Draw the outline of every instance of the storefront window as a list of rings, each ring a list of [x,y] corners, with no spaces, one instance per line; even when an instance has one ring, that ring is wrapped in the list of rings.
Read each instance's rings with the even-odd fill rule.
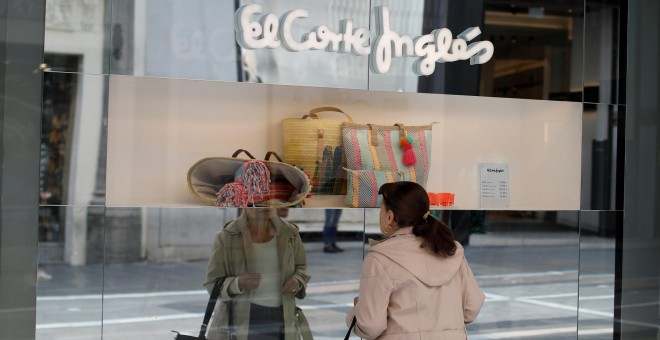
[[[273,192],[286,192],[280,204],[289,205],[284,219],[298,226],[311,277],[305,298],[297,300],[316,339],[339,338],[346,332],[344,318],[357,292],[363,258],[369,248],[366,240],[380,234],[374,184],[357,181],[364,176],[407,179],[423,182],[429,192],[453,194],[451,200],[433,206],[433,214],[451,226],[487,298],[479,319],[466,327],[472,339],[509,338],[575,338],[577,333],[604,338],[612,334],[612,314],[614,237],[620,225],[621,193],[621,121],[626,115],[618,95],[618,51],[591,64],[593,49],[608,50],[618,43],[618,8],[586,5],[584,1],[543,2],[459,1],[261,1],[263,14],[272,13],[283,27],[286,12],[306,8],[309,17],[295,19],[288,32],[299,41],[325,24],[327,31],[352,33],[357,50],[339,51],[347,42],[314,50],[301,47],[248,48],[237,37],[235,12],[254,1],[47,0],[40,190],[40,277],[37,302],[37,339],[57,339],[73,333],[90,338],[134,337],[160,339],[173,336],[170,330],[196,335],[209,293],[202,286],[216,235],[241,213],[234,207],[214,207],[218,190],[239,177],[232,153],[244,161],[251,157],[271,163]],[[445,27],[454,40],[491,43],[492,57],[472,65],[466,51],[457,61],[431,62],[435,71],[423,76],[424,43],[414,52],[415,42]],[[409,56],[393,57],[379,66],[372,50],[378,32],[387,29],[411,40]],[[425,166],[411,170],[386,169],[402,163],[397,138],[414,130],[416,161]],[[497,197],[490,196],[488,164],[504,169],[497,179]],[[289,120],[329,124],[307,136],[303,125],[284,125]],[[378,146],[357,138],[362,133],[390,137]],[[294,179],[279,172],[277,157],[291,166]],[[355,132],[349,136],[340,125],[352,122]],[[476,26],[481,33],[468,39],[465,31]],[[604,32],[593,21],[613,23]],[[291,156],[306,151],[306,160]]]

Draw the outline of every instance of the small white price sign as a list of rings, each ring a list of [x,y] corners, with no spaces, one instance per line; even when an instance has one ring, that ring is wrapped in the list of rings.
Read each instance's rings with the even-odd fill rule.
[[[479,166],[480,177],[479,175],[480,185],[480,208],[485,209],[498,209],[509,208],[509,166],[505,163],[481,163]]]

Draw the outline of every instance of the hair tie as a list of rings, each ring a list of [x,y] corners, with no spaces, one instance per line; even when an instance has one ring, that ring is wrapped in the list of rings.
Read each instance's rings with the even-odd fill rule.
[[[423,216],[423,220],[426,222],[429,215],[430,215],[430,211],[427,211]]]

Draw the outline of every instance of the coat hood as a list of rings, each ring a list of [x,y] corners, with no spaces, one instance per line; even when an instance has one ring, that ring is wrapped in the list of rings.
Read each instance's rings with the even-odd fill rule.
[[[389,238],[377,243],[371,247],[370,251],[383,255],[392,261],[404,268],[419,280],[425,284],[431,286],[442,286],[452,279],[458,272],[463,262],[464,254],[464,248],[456,241],[456,250],[455,254],[449,257],[444,257],[435,255],[420,247],[421,239],[412,233],[412,228],[404,228],[399,230]]]

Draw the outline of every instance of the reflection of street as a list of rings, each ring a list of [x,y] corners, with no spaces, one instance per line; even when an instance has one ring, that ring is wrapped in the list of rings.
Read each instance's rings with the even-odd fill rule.
[[[45,269],[53,275],[53,280],[39,283],[37,309],[37,339],[101,339],[101,318],[103,318],[103,339],[139,338],[144,339],[168,339],[172,329],[196,335],[208,295],[201,287],[206,267],[206,261],[173,263],[146,263],[119,265],[71,267],[67,266],[52,266]],[[483,236],[476,235],[466,250],[467,257],[488,298],[477,321],[468,327],[471,339],[545,338],[549,339],[574,338],[577,326],[578,281],[578,256],[577,237],[575,233],[557,233],[555,243],[526,237],[528,244],[497,245],[497,235],[492,235],[494,244],[488,245]],[[305,243],[308,254],[309,271],[312,276],[307,297],[299,303],[305,311],[316,339],[338,339],[345,333],[344,318],[357,292],[362,255],[362,242],[340,242],[345,253],[325,254],[321,242]],[[612,338],[613,275],[610,269],[615,251],[607,240],[595,238],[591,240],[583,239],[580,294],[580,335],[596,338]]]

